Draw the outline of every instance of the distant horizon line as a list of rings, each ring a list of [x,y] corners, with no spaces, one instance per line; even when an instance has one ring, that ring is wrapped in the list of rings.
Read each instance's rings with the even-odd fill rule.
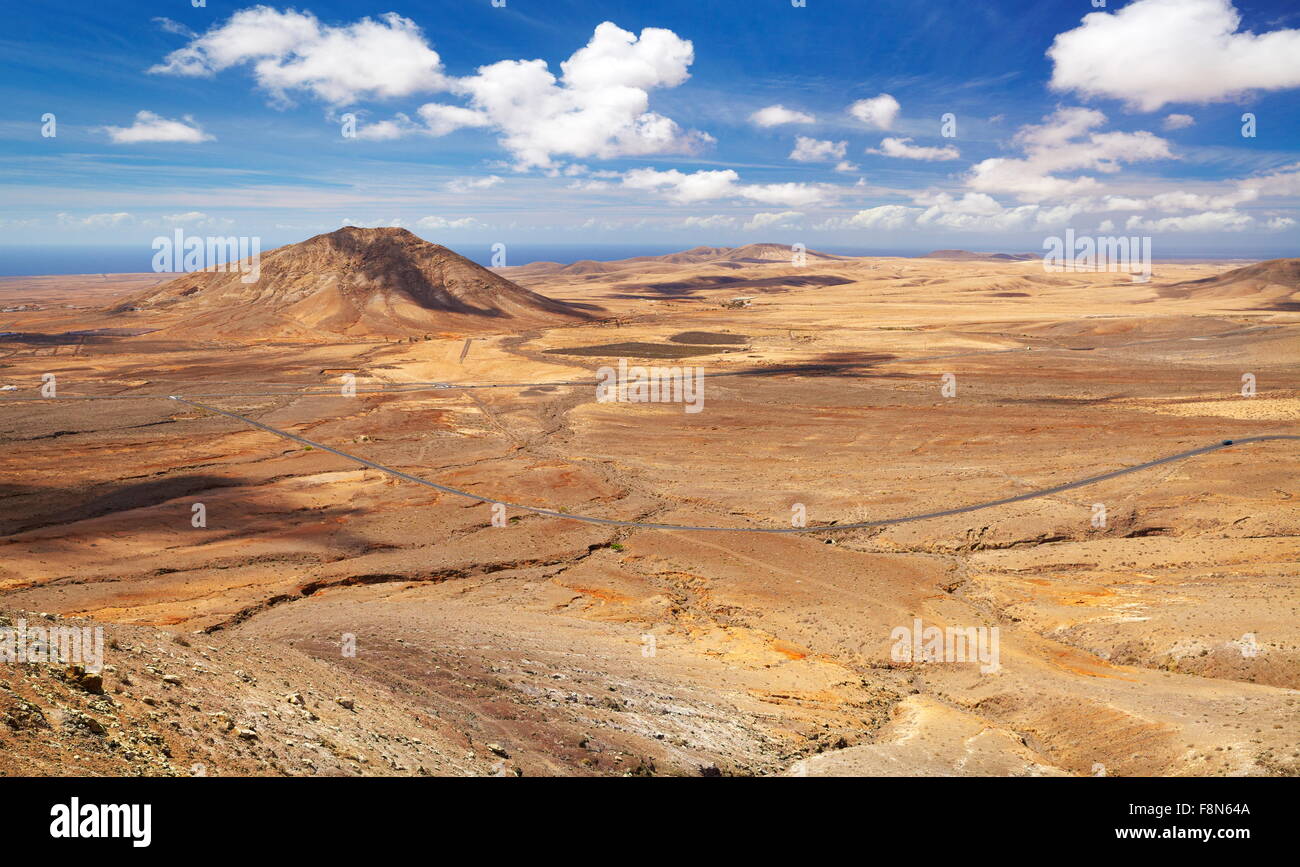
[[[148,266],[154,251],[135,244],[0,244],[0,277],[84,276],[157,273]],[[753,244],[790,244],[774,241],[752,241],[730,244],[619,243],[615,242],[571,243],[522,242],[509,244],[510,251],[525,254],[507,267],[520,267],[543,262],[554,262],[564,265],[586,260],[615,261],[642,256],[670,255],[701,247],[737,248]],[[859,258],[921,258],[938,251],[948,251],[982,254],[1043,255],[1039,252],[1011,247],[993,250],[950,247],[869,247],[831,243],[808,248],[812,251]],[[1198,262],[1254,262],[1293,257],[1284,252],[1238,253],[1174,253],[1152,258],[1153,262],[1181,263]],[[492,260],[491,242],[472,242],[448,248],[486,268]],[[45,263],[41,251],[58,252],[63,264]],[[98,256],[107,256],[115,261],[104,262],[102,267],[95,267]],[[132,260],[138,261],[141,267],[132,267]],[[600,259],[601,253],[613,254]]]

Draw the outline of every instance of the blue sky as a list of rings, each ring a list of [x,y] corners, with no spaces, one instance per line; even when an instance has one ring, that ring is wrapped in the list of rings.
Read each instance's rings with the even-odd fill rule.
[[[296,6],[181,1],[96,3],[56,2],[9,8],[0,42],[0,244],[142,245],[179,227],[191,233],[260,236],[267,248],[343,225],[400,225],[447,246],[656,244],[674,248],[764,240],[834,248],[1040,250],[1045,236],[1064,232],[1151,235],[1156,254],[1277,255],[1295,252],[1300,196],[1300,8],[1281,0],[1175,0],[1011,2],[788,0],[605,2],[453,0],[421,2],[309,2]],[[1242,136],[1245,112],[1255,115],[1255,136]]]

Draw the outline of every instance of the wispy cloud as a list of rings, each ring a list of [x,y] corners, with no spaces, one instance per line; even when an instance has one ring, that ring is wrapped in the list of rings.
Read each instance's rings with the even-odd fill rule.
[[[189,115],[180,120],[166,119],[150,111],[142,110],[137,113],[134,123],[128,127],[109,126],[105,128],[112,142],[119,144],[157,143],[198,143],[215,139],[204,131]]]

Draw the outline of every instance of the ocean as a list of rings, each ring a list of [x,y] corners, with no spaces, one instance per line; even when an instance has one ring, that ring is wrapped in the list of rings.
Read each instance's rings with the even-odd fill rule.
[[[151,272],[154,252],[149,246],[30,246],[0,246],[0,276],[56,275]],[[507,247],[506,265],[514,266],[540,261],[549,261],[567,264],[586,259],[606,261],[679,252],[697,245],[679,241],[657,244],[512,244]],[[851,256],[892,256],[909,257],[923,255],[936,247],[896,248],[880,248],[810,243],[810,248],[827,253]],[[1258,260],[1295,255],[1280,251],[1270,251],[1264,254],[1226,253],[1222,255],[1206,252],[1184,255],[1167,255],[1156,259],[1243,259]],[[454,248],[460,254],[484,266],[491,266],[493,255],[490,243],[461,243]],[[1003,252],[1029,252],[1016,247]],[[735,246],[735,244],[711,244],[710,246]]]
[[[17,276],[151,272],[154,252],[151,247],[131,246],[79,246],[0,246],[0,276]],[[574,244],[570,245],[512,244],[507,246],[506,266],[522,265],[540,261],[549,261],[567,264],[586,259],[606,261],[643,256],[654,256],[675,253],[696,245],[679,242],[658,244]],[[493,257],[491,243],[458,244],[452,249],[483,266],[491,266]],[[925,253],[927,249],[901,250],[832,249],[815,247],[820,250],[845,255],[878,255],[907,256]],[[735,246],[725,244],[709,246]],[[263,252],[273,247],[265,246]]]

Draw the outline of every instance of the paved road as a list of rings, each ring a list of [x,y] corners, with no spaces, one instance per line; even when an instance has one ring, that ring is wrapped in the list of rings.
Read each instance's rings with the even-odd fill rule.
[[[604,526],[704,532],[727,532],[781,534],[821,533],[895,525],[967,513],[1051,495],[1240,445],[1265,441],[1300,440],[1300,435],[1281,434],[1265,435],[1228,440],[1158,458],[1143,463],[1006,498],[943,510],[861,522],[800,528],[768,527],[725,527],[628,521],[571,514],[487,497],[417,477],[353,454],[336,449],[233,412],[178,396],[169,396],[173,400],[192,407],[221,415],[292,441],[333,454],[360,465],[377,470],[399,479],[428,487],[456,496],[488,504],[500,504],[512,509],[563,519]]]

